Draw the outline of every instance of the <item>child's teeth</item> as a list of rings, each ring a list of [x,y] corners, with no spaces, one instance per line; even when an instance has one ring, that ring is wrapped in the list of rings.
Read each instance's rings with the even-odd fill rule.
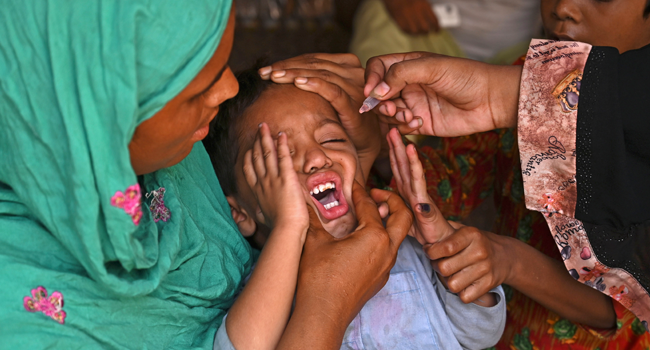
[[[328,210],[339,205],[339,202],[338,201],[334,201],[325,205],[324,206],[325,209]]]
[[[331,182],[328,182],[324,184],[316,185],[310,192],[310,194],[317,194],[325,191],[326,190],[333,189],[337,188],[336,187],[335,183]]]

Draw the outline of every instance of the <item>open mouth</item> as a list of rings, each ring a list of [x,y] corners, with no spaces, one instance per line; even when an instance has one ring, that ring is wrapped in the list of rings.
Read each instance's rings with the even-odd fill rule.
[[[308,180],[310,194],[320,213],[323,218],[329,220],[333,220],[345,215],[348,211],[348,205],[342,193],[340,177],[336,174],[328,172],[328,173],[314,175]]]

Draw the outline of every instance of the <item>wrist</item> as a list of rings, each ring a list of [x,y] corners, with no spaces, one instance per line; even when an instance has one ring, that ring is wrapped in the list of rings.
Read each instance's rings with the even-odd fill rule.
[[[489,98],[490,108],[496,128],[511,128],[517,125],[519,94],[520,83],[523,66],[491,66],[489,88],[496,87],[492,92],[487,92],[490,94]]]
[[[499,236],[503,241],[501,254],[507,260],[504,262],[509,268],[503,282],[508,285],[523,292],[536,285],[536,283],[544,278],[544,273],[539,272],[543,270],[542,265],[545,265],[548,260],[553,260],[530,245],[514,237]]]
[[[498,253],[505,261],[500,262],[504,265],[508,267],[505,271],[505,276],[503,276],[501,283],[509,285],[516,288],[519,284],[518,277],[526,274],[522,269],[522,261],[526,258],[522,258],[522,248],[526,248],[528,245],[515,238],[493,234],[498,241],[500,249]]]
[[[340,348],[347,326],[342,328],[337,319],[333,319],[320,312],[323,305],[307,306],[303,307],[300,302],[296,302],[296,307],[293,312],[277,348],[280,349],[305,349],[305,348],[317,350],[324,349],[336,349]]]
[[[305,239],[308,228],[308,221],[304,224],[293,222],[288,221],[279,221],[274,227],[270,235],[269,240],[275,237],[290,240],[294,238],[297,239],[297,243],[304,244]]]

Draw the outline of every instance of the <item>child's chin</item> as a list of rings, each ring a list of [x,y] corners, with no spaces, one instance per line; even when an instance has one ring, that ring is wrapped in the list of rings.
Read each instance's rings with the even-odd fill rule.
[[[337,219],[331,221],[324,226],[325,230],[331,235],[336,238],[342,238],[348,235],[354,231],[357,225],[356,219],[351,211],[345,215]]]

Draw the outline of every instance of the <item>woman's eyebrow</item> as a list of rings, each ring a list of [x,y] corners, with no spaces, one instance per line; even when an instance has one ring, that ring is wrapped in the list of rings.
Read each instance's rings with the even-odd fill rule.
[[[198,94],[202,94],[208,91],[214,84],[220,80],[223,74],[228,67],[227,63],[226,65],[224,65],[207,87],[202,91]]]

